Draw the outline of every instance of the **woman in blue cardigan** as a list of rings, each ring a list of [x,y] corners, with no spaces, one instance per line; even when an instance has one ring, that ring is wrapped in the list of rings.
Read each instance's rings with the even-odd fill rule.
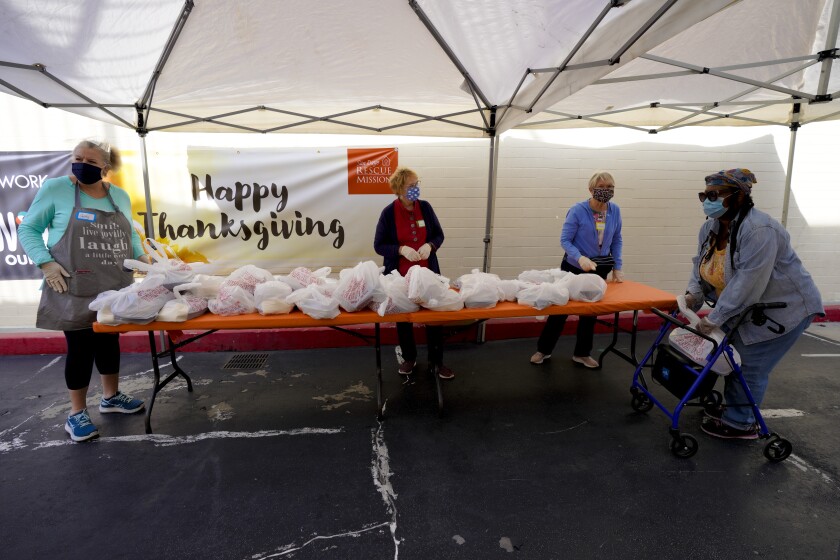
[[[395,201],[384,208],[377,224],[374,241],[374,250],[384,257],[384,275],[394,270],[405,276],[411,266],[418,265],[427,268],[440,275],[437,252],[443,243],[444,234],[434,210],[428,202],[420,199],[420,182],[416,173],[408,168],[398,168],[389,180],[391,190],[397,197]],[[455,373],[443,364],[443,333],[441,327],[426,326],[429,366],[436,369],[441,379],[452,379]],[[417,354],[412,323],[397,323],[398,338],[404,362],[398,367],[400,375],[408,376],[415,370]]]
[[[611,174],[602,171],[594,174],[589,181],[590,198],[571,207],[568,211],[561,235],[561,245],[566,252],[560,268],[573,274],[594,273],[604,278],[612,271],[612,281],[622,282],[624,277],[622,270],[622,255],[621,216],[619,207],[610,201],[614,195],[615,183]],[[598,362],[590,356],[593,344],[595,316],[581,316],[578,323],[576,343],[572,359],[576,364],[592,369],[600,367]],[[538,340],[537,352],[530,358],[531,364],[540,364],[549,359],[565,324],[567,315],[550,315]]]

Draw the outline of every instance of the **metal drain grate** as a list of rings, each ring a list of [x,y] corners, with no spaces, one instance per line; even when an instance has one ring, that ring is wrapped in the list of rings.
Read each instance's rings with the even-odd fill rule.
[[[234,354],[222,368],[223,369],[258,369],[264,367],[269,355],[270,354],[262,354],[248,353],[246,354]]]

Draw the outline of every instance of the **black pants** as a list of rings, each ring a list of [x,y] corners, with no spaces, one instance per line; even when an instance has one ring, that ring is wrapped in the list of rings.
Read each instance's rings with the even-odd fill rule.
[[[101,375],[118,374],[120,365],[119,333],[95,333],[92,328],[64,332],[67,343],[67,360],[65,370],[65,380],[68,389],[73,390],[83,389],[89,386],[94,362]]]
[[[417,356],[417,351],[413,329],[413,323],[400,322],[396,323],[399,344],[401,348],[403,359],[408,362],[416,362]],[[443,328],[439,326],[426,326],[426,333],[429,365],[442,365],[443,355]]]
[[[538,341],[537,350],[541,353],[547,355],[551,354],[561,334],[568,315],[549,315]],[[579,316],[575,347],[573,355],[579,357],[585,357],[590,355],[593,346],[594,332],[596,321],[596,316]],[[583,274],[582,270],[569,264],[564,257],[560,269],[575,274]],[[612,267],[608,267],[598,266],[595,272],[605,280]]]

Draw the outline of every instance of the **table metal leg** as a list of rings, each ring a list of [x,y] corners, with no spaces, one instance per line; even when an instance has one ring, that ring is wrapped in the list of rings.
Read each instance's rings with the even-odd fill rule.
[[[630,348],[630,356],[615,348],[617,343],[619,333],[621,330],[619,324],[620,315],[617,311],[614,315],[613,323],[611,324],[604,321],[599,321],[603,324],[612,325],[613,330],[612,335],[612,339],[607,347],[599,354],[598,358],[599,368],[602,364],[606,354],[612,352],[633,365],[638,367],[638,360],[636,356],[636,345],[638,325],[638,310],[634,310],[633,315],[632,328],[629,332],[631,337]]]

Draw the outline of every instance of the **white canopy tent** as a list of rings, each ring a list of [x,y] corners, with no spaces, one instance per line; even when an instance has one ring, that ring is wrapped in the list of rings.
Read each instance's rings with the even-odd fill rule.
[[[840,73],[837,44],[840,0],[409,0],[384,3],[373,0],[305,2],[286,0],[86,0],[71,2],[64,0],[5,0],[0,8],[0,92],[20,96],[46,107],[57,107],[136,130],[141,139],[148,217],[151,212],[144,136],[155,131],[224,132],[386,133],[490,138],[484,268],[490,265],[499,134],[514,127],[625,126],[652,133],[698,124],[775,124],[791,127],[791,164],[797,128],[803,123],[840,117]]]

